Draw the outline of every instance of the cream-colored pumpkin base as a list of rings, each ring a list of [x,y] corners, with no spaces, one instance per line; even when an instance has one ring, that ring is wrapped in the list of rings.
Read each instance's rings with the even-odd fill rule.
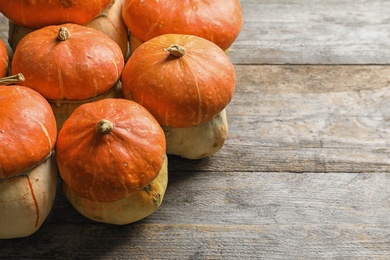
[[[167,154],[177,155],[189,159],[198,159],[207,157],[219,151],[223,146],[227,138],[228,132],[228,124],[226,114],[226,110],[224,109],[215,117],[210,122],[193,127],[183,128],[171,128],[173,127],[162,126],[165,133],[167,149],[166,147]]]
[[[129,55],[129,51],[128,40],[129,42],[128,30],[122,19],[122,15],[121,11],[123,0],[116,0],[112,6],[111,6],[101,14],[90,22],[84,25],[87,27],[93,28],[98,30],[102,32],[108,36],[116,42],[120,47],[125,58]],[[14,24],[9,20],[8,42],[12,50],[15,51],[17,45],[22,38],[29,33],[33,31],[33,29]]]
[[[0,239],[4,239],[24,237],[31,235],[39,229],[50,212],[54,203],[56,192],[58,173],[54,152],[50,157],[27,173],[0,180]]]
[[[128,47],[129,37],[128,30],[123,20],[121,11],[122,9],[123,0],[115,0],[114,4],[105,12],[84,26],[94,28],[104,33],[116,42],[117,42],[121,49],[126,60],[129,54],[129,45]]]
[[[89,99],[83,100],[48,100],[51,106],[56,119],[57,127],[59,132],[62,127],[63,123],[66,121],[76,108],[83,104],[92,102],[100,100],[106,98],[124,98],[121,86],[121,82],[118,82],[114,87],[105,93],[101,95]]]
[[[163,165],[157,177],[141,191],[133,195],[118,201],[112,202],[104,202],[94,201],[84,198],[82,198],[77,195],[63,182],[62,186],[65,195],[76,210],[82,215],[94,221],[110,224],[123,225],[135,222],[145,218],[155,212],[161,204],[168,184],[168,160],[166,156]]]

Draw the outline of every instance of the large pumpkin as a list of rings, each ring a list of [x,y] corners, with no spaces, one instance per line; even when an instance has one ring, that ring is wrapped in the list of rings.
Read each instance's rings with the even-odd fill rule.
[[[124,0],[122,14],[124,21],[131,33],[130,38],[131,51],[133,51],[139,44],[157,36],[171,33],[196,35],[207,39],[214,42],[224,50],[228,49],[238,36],[243,24],[243,20],[240,2],[239,0],[202,0],[180,1],[152,1]]]
[[[236,79],[234,67],[226,53],[214,43],[197,36],[174,34],[166,34],[152,39],[141,45],[129,58],[122,73],[122,85],[124,96],[141,104],[150,111],[161,125],[173,127],[192,127],[209,121],[224,109],[231,100],[234,92]]]
[[[18,85],[8,86],[2,85],[9,80],[0,80],[0,132],[0,238],[11,238],[28,236],[34,233],[42,224],[52,208],[56,192],[57,178],[58,173],[53,152],[56,141],[57,133],[55,118],[50,106],[44,97],[30,88]],[[10,82],[15,78],[11,77]]]
[[[130,57],[126,64],[122,74],[122,85],[124,96],[141,104],[152,114],[163,127],[167,138],[167,153],[179,155],[186,158],[195,159],[208,156],[219,150],[223,145],[226,139],[228,130],[225,109],[231,100],[234,92],[236,77],[234,67],[229,58],[223,50],[215,44],[203,38],[197,36],[174,34],[158,36],[142,44]]]
[[[0,78],[7,76],[8,72],[9,61],[8,52],[6,47],[3,41],[1,39],[0,42]]]
[[[156,210],[162,201],[167,184],[167,162],[164,133],[159,124],[147,110],[135,102],[123,99],[112,99],[108,98],[95,102],[84,104],[77,108],[65,122],[59,133],[56,149],[57,160],[60,174],[63,180],[63,187],[65,194],[74,207],[82,214],[92,220],[114,224],[126,224],[136,221],[149,215]]]
[[[129,47],[128,44],[128,30],[123,21],[121,11],[122,4],[123,0],[116,0],[115,3],[98,16],[88,23],[82,25],[89,27],[94,28],[106,34],[118,44],[121,48],[124,56],[127,56]],[[15,51],[17,45],[22,38],[29,33],[35,30],[35,29],[30,28],[15,24],[11,21],[9,21],[9,30],[8,41],[10,46],[13,51]]]
[[[96,17],[112,4],[115,0],[33,0],[35,1],[27,0],[2,0],[0,3],[0,11],[15,24],[31,28],[41,28],[50,25],[54,25],[66,23],[71,23],[84,24],[89,22]]]
[[[75,108],[79,105],[79,101],[84,102],[89,102],[96,99],[114,96],[113,92],[119,80],[124,64],[124,57],[120,48],[113,40],[103,33],[95,29],[75,24],[65,24],[45,27],[34,31],[25,36],[18,44],[13,57],[12,66],[12,74],[23,73],[26,79],[22,84],[37,91],[50,101],[58,122],[59,129],[63,122]]]

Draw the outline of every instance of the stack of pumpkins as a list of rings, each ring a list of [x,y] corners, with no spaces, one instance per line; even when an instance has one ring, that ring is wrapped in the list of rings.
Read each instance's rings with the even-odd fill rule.
[[[121,225],[135,222],[152,214],[162,202],[168,181],[167,153],[190,159],[198,159],[212,155],[221,149],[227,137],[228,129],[225,109],[233,97],[236,75],[227,51],[237,37],[243,24],[240,0],[204,0],[182,1],[97,0],[27,1],[0,1],[0,12],[10,20],[9,43],[13,51],[12,64],[7,74],[8,58],[4,43],[0,44],[0,94],[0,238],[24,237],[33,234],[42,224],[52,208],[56,193],[57,175],[59,174],[65,196],[79,213],[94,221]]]

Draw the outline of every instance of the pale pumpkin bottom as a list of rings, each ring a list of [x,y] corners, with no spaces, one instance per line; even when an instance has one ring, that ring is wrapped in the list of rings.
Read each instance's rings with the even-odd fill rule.
[[[57,181],[58,177],[58,172],[54,152],[52,155],[36,166],[29,172],[8,178],[0,180],[0,239],[4,239],[17,238],[29,236],[36,232],[41,226],[50,212],[53,206],[56,194]]]
[[[62,186],[65,195],[76,210],[85,217],[97,222],[101,222],[109,224],[123,225],[135,222],[145,218],[155,212],[160,206],[163,200],[168,183],[168,160],[166,155],[162,167],[157,177],[141,191],[135,194],[118,201],[110,202],[105,202],[93,201],[76,195],[64,181]]]
[[[226,113],[226,109],[224,109],[210,121],[206,123],[197,126],[184,128],[177,128],[162,126],[166,139],[166,150],[167,154],[177,155],[189,159],[200,159],[216,153],[222,148],[227,138],[228,132],[228,125]]]
[[[121,83],[119,80],[115,86],[105,93],[102,94],[95,97],[83,100],[47,100],[51,106],[56,119],[57,128],[59,132],[62,127],[63,123],[67,120],[74,110],[83,104],[92,102],[107,98],[123,98]]]

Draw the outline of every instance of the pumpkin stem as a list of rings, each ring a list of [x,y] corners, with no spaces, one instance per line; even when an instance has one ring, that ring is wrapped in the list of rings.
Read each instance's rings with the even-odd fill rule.
[[[20,73],[6,77],[0,78],[0,84],[7,85],[14,84],[12,83],[17,83],[21,82],[25,80],[24,75],[21,73]]]
[[[71,35],[69,31],[66,27],[60,27],[58,33],[57,39],[60,41],[65,41],[69,39]]]
[[[170,55],[174,56],[175,57],[179,58],[185,55],[186,51],[185,51],[184,47],[181,46],[177,44],[174,44],[170,46],[169,47],[164,49],[164,51],[166,51],[170,53]]]
[[[114,124],[110,121],[105,119],[103,119],[97,123],[95,127],[95,131],[100,134],[107,134],[111,132],[114,128]]]

